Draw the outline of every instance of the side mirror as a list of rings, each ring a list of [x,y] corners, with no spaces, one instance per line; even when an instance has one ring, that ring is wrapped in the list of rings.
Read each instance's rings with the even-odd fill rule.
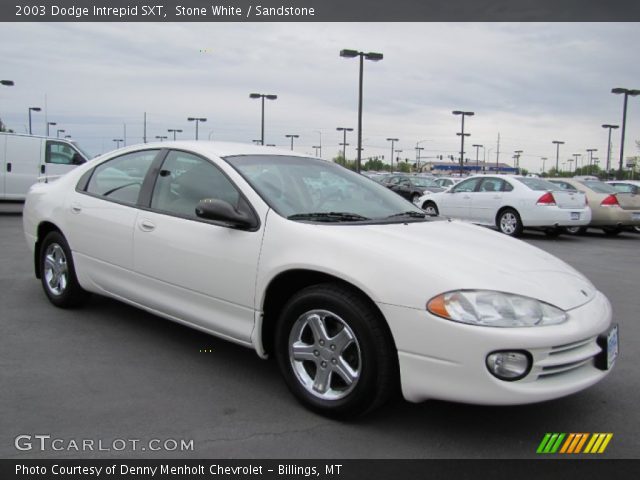
[[[246,213],[235,209],[233,206],[224,200],[207,198],[200,200],[195,210],[196,216],[204,219],[226,223],[231,226],[237,228],[249,229],[257,227],[257,223],[252,215]]]
[[[86,161],[79,153],[75,153],[72,158],[72,164],[75,165],[81,165],[85,163]]]

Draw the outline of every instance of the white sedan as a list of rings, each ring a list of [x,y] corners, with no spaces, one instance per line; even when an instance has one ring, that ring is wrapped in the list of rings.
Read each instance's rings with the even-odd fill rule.
[[[31,187],[24,209],[24,232],[45,294],[53,305],[63,308],[81,305],[91,293],[109,296],[155,314],[251,348],[261,357],[275,356],[289,389],[304,405],[321,413],[342,418],[360,414],[381,405],[398,387],[409,402],[436,399],[496,405],[538,402],[572,394],[599,382],[610,372],[617,355],[618,338],[608,300],[581,274],[558,259],[527,244],[467,223],[433,218],[383,186],[333,163],[272,148],[207,142],[168,142],[128,147],[94,159],[55,182]]]
[[[564,191],[555,185],[540,178],[505,175],[497,176],[483,175],[468,178],[443,192],[424,194],[416,203],[428,214],[432,216],[440,215],[469,221],[478,224],[497,227],[502,233],[511,236],[519,236],[525,228],[543,229],[548,236],[556,236],[561,232],[563,227],[576,227],[588,225],[591,219],[591,211],[583,193],[574,191]]]

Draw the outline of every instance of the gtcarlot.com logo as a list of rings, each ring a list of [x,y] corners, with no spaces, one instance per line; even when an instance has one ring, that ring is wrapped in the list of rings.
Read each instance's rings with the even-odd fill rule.
[[[603,454],[613,437],[613,433],[546,433],[538,447],[536,453],[541,454],[578,454],[582,453],[589,454]]]

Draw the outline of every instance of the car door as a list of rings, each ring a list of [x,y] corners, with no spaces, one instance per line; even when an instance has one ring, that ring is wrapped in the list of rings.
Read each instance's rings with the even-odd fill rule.
[[[472,201],[470,205],[470,219],[477,223],[495,225],[495,220],[497,212],[502,204],[506,182],[502,179],[494,177],[485,177],[481,181],[477,192],[474,192]]]
[[[247,202],[236,187],[227,177],[220,168],[210,161],[194,154],[176,150],[169,153],[160,168],[147,208],[138,215],[133,235],[135,270],[139,279],[140,302],[150,308],[165,312],[175,319],[216,333],[221,336],[244,343],[249,342],[254,325],[254,302],[256,274],[263,230],[247,231],[213,223],[196,216],[195,209],[201,199],[221,199],[236,207],[242,202]]]
[[[438,205],[440,215],[448,216],[456,218],[468,220],[470,217],[470,207],[473,195],[481,179],[480,177],[474,177],[463,181],[446,191],[440,194],[440,201]]]
[[[129,298],[129,293],[137,287],[132,280],[133,258],[133,231],[138,212],[138,201],[142,186],[154,160],[159,152],[158,148],[121,155],[111,159],[86,172],[79,181],[75,191],[70,192],[65,203],[67,209],[65,234],[73,251],[78,274],[99,288],[121,297]]]

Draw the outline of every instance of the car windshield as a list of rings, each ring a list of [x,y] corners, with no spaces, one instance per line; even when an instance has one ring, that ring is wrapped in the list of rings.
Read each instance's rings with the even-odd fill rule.
[[[532,190],[536,191],[540,191],[559,190],[560,188],[559,186],[546,180],[538,178],[532,177],[519,177],[515,179],[524,184]]]
[[[421,177],[417,177],[412,180],[412,181],[415,186],[422,187],[439,187],[439,185],[434,180],[430,178]]]
[[[579,182],[581,183],[595,192],[605,194],[610,194],[617,193],[617,190],[612,186],[603,182],[597,181],[584,180]]]
[[[324,160],[291,156],[265,155],[226,156],[225,160],[239,172],[270,207],[283,217],[299,220],[330,222],[379,221],[405,221],[409,219],[422,220],[425,216],[424,212],[392,191],[374,181],[336,164]]]

